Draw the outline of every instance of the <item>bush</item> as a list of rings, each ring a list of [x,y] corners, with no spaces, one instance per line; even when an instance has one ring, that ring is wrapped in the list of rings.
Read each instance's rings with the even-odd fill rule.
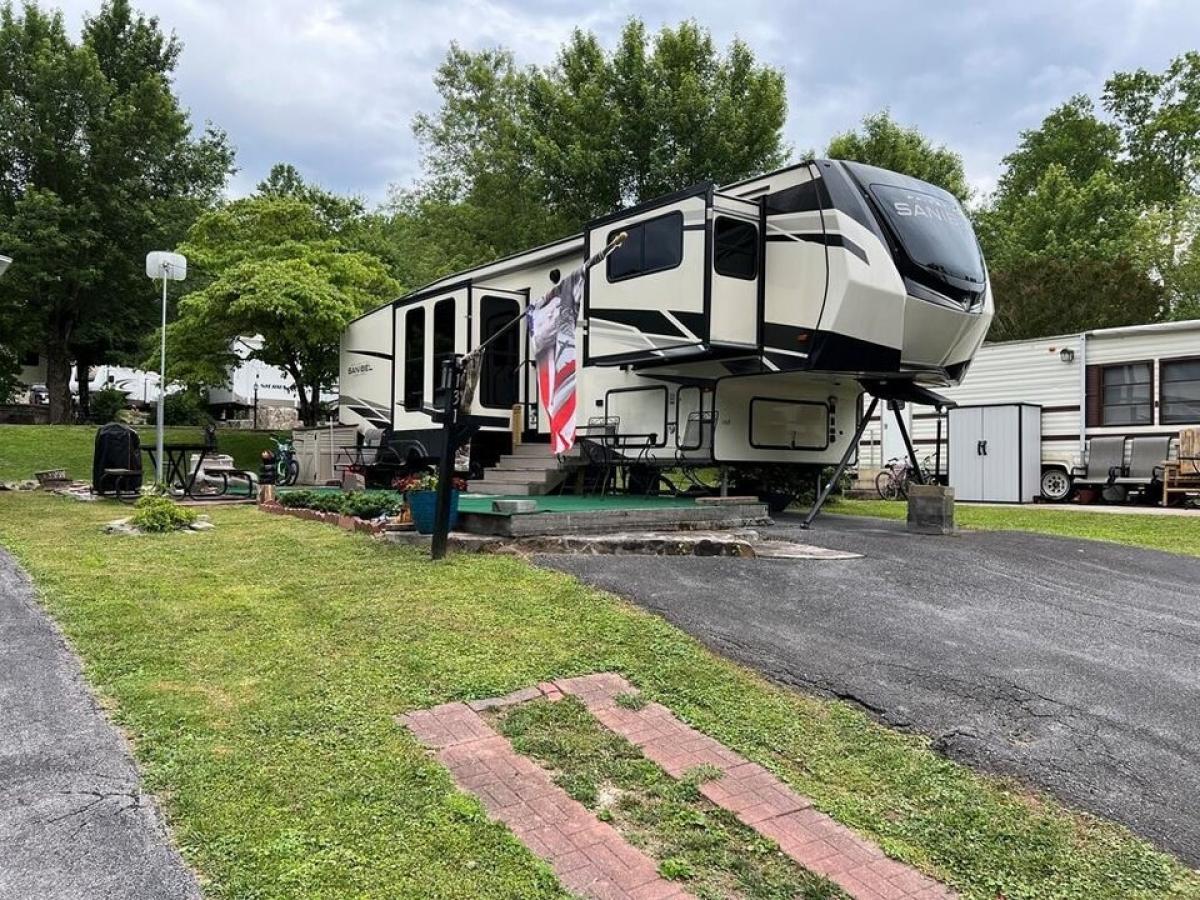
[[[311,508],[312,500],[316,495],[315,491],[305,490],[280,492],[277,498],[279,503],[283,506],[289,508]]]
[[[398,514],[403,505],[403,499],[397,494],[391,492],[377,491],[352,493],[344,496],[342,504],[342,513],[364,519],[374,519],[384,516],[392,516]]]
[[[110,422],[117,421],[118,414],[125,409],[127,398],[125,392],[115,388],[106,388],[92,393],[89,399],[90,421],[96,424],[105,424]]]
[[[194,510],[180,506],[164,496],[147,495],[142,497],[137,501],[131,523],[145,533],[161,533],[173,531],[189,526],[196,521],[197,515]]]
[[[203,425],[212,421],[208,413],[206,401],[202,393],[192,389],[182,391],[167,395],[164,405],[164,423],[168,426]]]
[[[309,504],[309,508],[322,512],[333,513],[341,513],[343,506],[343,498],[341,494],[336,492],[313,492],[312,498]]]

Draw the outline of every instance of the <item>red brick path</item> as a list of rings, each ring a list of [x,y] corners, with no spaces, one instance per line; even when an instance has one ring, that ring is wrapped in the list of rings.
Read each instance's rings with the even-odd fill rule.
[[[783,851],[807,870],[826,876],[857,900],[944,900],[955,897],[951,890],[904,864],[890,859],[877,847],[814,808],[807,798],[797,793],[763,767],[750,762],[712,738],[684,724],[666,708],[653,702],[636,711],[616,705],[616,695],[636,692],[622,676],[608,673],[556,681],[562,692],[578,697],[602,723],[640,748],[646,756],[676,778],[699,765],[714,766],[724,774],[699,786],[701,791],[712,802],[734,813],[741,821],[776,841]]]
[[[804,868],[829,878],[856,900],[953,900],[956,895],[944,886],[902,863],[890,859],[876,846],[812,807],[812,803],[763,768],[680,721],[666,708],[653,702],[636,711],[616,705],[616,696],[636,692],[622,676],[606,673],[548,682],[503,697],[465,703],[452,703],[400,716],[400,721],[448,767],[458,786],[478,796],[492,817],[505,823],[530,849],[549,862],[564,886],[587,897],[620,900],[690,897],[679,885],[658,876],[655,862],[626,842],[620,834],[558,788],[536,763],[520,755],[478,715],[478,711],[511,705],[542,697],[557,701],[564,693],[578,697],[604,725],[627,739],[672,776],[680,777],[701,764],[716,767],[722,775],[699,786],[703,795],[777,843],[782,850]]]
[[[552,783],[547,773],[533,761],[516,753],[507,740],[491,729],[475,710],[462,703],[451,703],[401,716],[401,722],[447,766],[459,787],[478,796],[492,817],[506,824],[531,850],[549,862],[562,884],[573,892],[601,900],[655,900],[690,897],[680,886],[657,875],[657,863],[626,842],[621,835]],[[516,693],[513,703],[545,694],[541,691]],[[506,698],[474,705],[479,707],[500,706]],[[562,697],[555,688],[545,693]]]

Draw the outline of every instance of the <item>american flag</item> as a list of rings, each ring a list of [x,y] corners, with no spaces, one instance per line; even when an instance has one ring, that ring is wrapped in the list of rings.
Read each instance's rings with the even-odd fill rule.
[[[576,429],[576,327],[588,265],[585,264],[560,280],[532,309],[528,317],[532,348],[536,361],[540,396],[549,423],[552,451],[556,454],[565,453],[574,446]]]

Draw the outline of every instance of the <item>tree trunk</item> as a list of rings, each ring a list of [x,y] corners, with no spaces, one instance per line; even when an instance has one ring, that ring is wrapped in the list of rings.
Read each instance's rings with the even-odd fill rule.
[[[49,402],[49,416],[51,424],[68,424],[72,422],[73,416],[70,387],[71,363],[68,347],[63,343],[47,346],[46,383]]]
[[[89,377],[90,359],[88,354],[84,351],[78,351],[75,365],[76,379],[78,383],[78,414],[80,422],[86,422],[90,420],[90,388]]]

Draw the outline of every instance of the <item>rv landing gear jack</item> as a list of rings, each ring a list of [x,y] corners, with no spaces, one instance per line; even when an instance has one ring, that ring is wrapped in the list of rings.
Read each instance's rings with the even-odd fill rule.
[[[848,465],[850,460],[857,452],[863,434],[878,404],[878,397],[872,396],[871,402],[862,417],[854,435],[832,476],[818,495],[800,527],[804,529],[808,529],[817,516],[833,488],[837,484]]]
[[[903,439],[911,466],[910,479],[917,484],[924,484],[923,478],[913,444],[904,423],[903,418],[900,413],[900,404],[898,400],[888,400],[888,406],[893,412],[897,426]]]

